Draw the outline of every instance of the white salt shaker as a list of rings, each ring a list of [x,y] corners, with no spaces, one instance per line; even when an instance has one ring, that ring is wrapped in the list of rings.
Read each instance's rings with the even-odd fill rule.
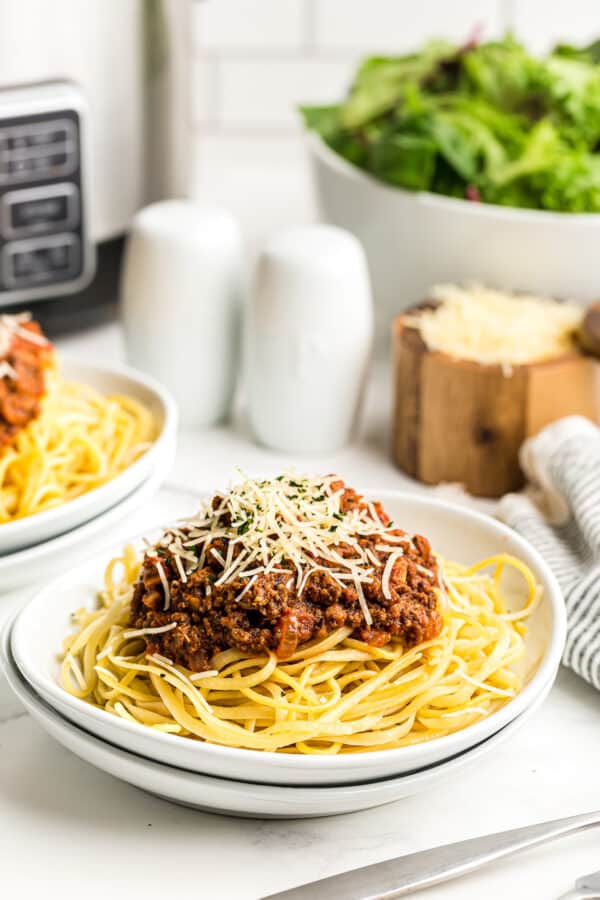
[[[181,200],[170,200],[150,205],[135,215],[127,244],[121,286],[121,297],[127,356],[132,365],[156,377],[172,392],[178,404],[182,423],[189,426],[204,426],[216,423],[226,417],[230,410],[239,360],[239,319],[241,311],[242,254],[240,233],[235,219],[222,208]]]
[[[277,235],[266,245],[259,260],[248,316],[246,342],[250,420],[256,438],[267,446],[288,452],[330,452],[349,441],[356,420],[369,364],[373,333],[373,310],[365,253],[355,237],[342,229],[325,224],[290,229]]]

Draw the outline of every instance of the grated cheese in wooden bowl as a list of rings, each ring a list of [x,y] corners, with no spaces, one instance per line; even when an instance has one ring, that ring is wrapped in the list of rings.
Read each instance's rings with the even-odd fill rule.
[[[428,349],[445,353],[456,358],[470,360],[489,365],[521,365],[556,358],[577,351],[576,334],[581,325],[584,311],[575,305],[540,297],[507,293],[474,284],[463,287],[452,285],[438,285],[431,290],[430,297],[439,304],[433,309],[427,309],[405,319],[407,324],[418,329]]]

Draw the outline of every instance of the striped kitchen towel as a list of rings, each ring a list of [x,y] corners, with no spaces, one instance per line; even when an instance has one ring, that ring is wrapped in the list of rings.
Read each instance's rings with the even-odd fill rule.
[[[567,641],[562,662],[600,690],[600,429],[582,417],[569,417],[549,425],[536,436],[527,440],[521,450],[521,464],[530,484],[527,493],[506,495],[500,503],[499,516],[534,545],[550,565],[564,593],[567,613]]]

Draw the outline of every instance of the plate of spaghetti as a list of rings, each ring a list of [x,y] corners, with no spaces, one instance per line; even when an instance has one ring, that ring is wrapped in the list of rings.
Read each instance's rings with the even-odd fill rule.
[[[55,349],[29,314],[0,316],[0,554],[6,554],[43,542],[80,525],[112,507],[149,477],[159,458],[174,441],[176,414],[169,396],[159,385],[137,373],[77,364],[59,359]]]
[[[564,642],[565,615],[558,585],[540,556],[514,532],[485,516],[434,500],[391,492],[356,492],[336,476],[302,476],[289,472],[265,481],[244,476],[227,490],[207,497],[195,514],[78,569],[43,589],[17,617],[10,642],[17,666],[33,687],[63,715],[108,741],[161,762],[222,777],[277,784],[354,783],[411,771],[451,758],[498,732],[538,699],[555,677]]]

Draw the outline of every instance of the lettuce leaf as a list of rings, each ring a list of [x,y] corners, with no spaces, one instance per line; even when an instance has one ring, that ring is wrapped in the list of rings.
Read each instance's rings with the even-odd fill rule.
[[[500,41],[458,47],[442,41],[428,43],[421,51],[404,56],[367,58],[358,68],[346,99],[334,106],[300,108],[307,128],[316,131],[334,151],[388,184],[410,190],[426,190],[499,204],[574,212],[600,212],[600,40],[580,49],[563,45],[541,60],[532,56],[510,36]]]

